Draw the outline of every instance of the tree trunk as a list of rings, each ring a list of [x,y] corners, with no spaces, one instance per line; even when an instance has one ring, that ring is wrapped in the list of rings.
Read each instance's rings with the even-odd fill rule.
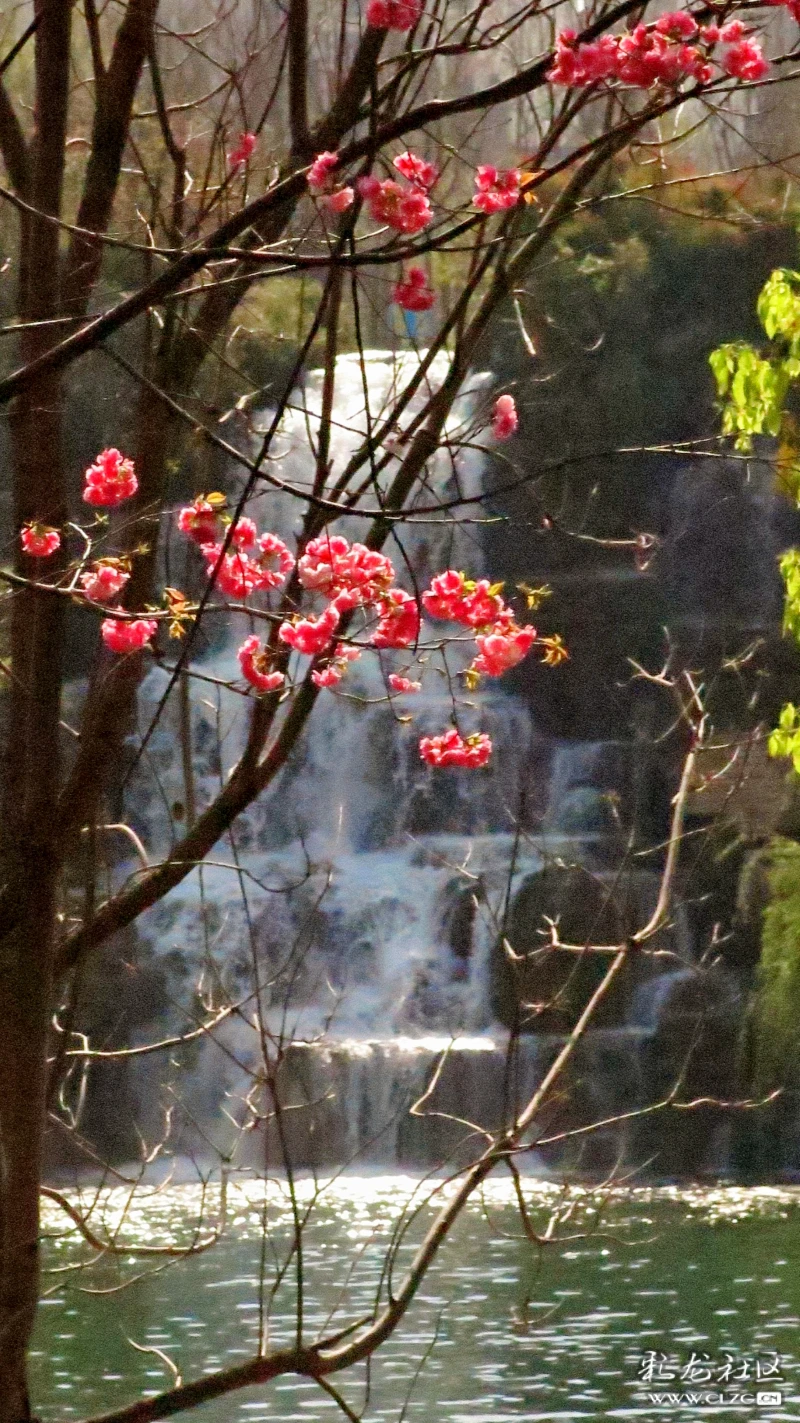
[[[0,944],[0,1364],[0,1423],[24,1423],[30,1416],[25,1358],[36,1313],[39,1277],[39,1197],[46,1112],[47,1037],[52,1005],[52,973],[60,856],[54,807],[60,779],[60,713],[63,600],[29,587],[16,592],[11,602],[11,670],[7,680],[0,847],[0,875],[9,907]],[[59,308],[59,228],[53,220],[61,210],[68,105],[71,0],[37,0],[34,129],[27,196],[33,209],[22,216],[19,275],[20,354],[23,363],[39,357],[52,339],[47,324]],[[62,449],[62,397],[58,377],[44,376],[20,396],[10,415],[13,461],[15,529],[32,520],[63,527],[67,517]],[[17,540],[17,570],[30,578],[37,573],[36,562],[22,553]],[[59,566],[59,555],[48,563],[48,573]]]
[[[63,617],[63,600],[27,589],[14,595],[11,624],[11,677],[8,684],[0,865],[9,903],[8,930],[0,941],[0,1309],[0,1423],[19,1423],[29,1417],[25,1357],[36,1311],[39,1266],[38,1209],[46,1108],[47,1034],[52,1005],[51,985],[60,855],[53,808],[59,777],[60,660]],[[12,417],[18,525],[34,518],[63,523],[63,492],[60,474],[60,399],[56,382],[39,384]]]

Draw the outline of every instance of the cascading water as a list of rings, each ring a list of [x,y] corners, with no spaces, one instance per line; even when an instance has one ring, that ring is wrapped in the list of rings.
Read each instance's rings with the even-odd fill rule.
[[[543,944],[543,917],[554,905],[572,934],[625,933],[645,921],[655,901],[657,877],[653,869],[621,874],[608,864],[621,850],[614,812],[626,746],[552,744],[538,734],[525,706],[500,692],[474,698],[474,727],[491,731],[496,772],[434,774],[418,760],[418,735],[447,726],[451,701],[432,688],[413,699],[413,728],[387,703],[382,675],[374,659],[366,659],[347,676],[355,701],[323,694],[302,743],[274,787],[241,817],[230,840],[141,921],[138,932],[157,960],[180,958],[185,986],[201,982],[245,1001],[256,962],[269,1004],[265,1023],[274,1040],[293,1040],[281,1070],[292,1156],[297,1164],[318,1165],[363,1158],[417,1162],[440,1160],[475,1127],[497,1127],[513,1096],[522,1101],[549,1062],[569,1021],[541,1019],[540,1031],[523,1031],[509,1061],[508,1031],[518,1010],[503,942],[510,924],[529,954]],[[658,1034],[660,997],[670,985],[648,962],[630,973],[610,1013],[576,1058],[568,1124],[627,1111],[647,1097],[648,1052]],[[213,797],[242,750],[244,699],[226,684],[240,676],[235,654],[245,621],[233,618],[226,643],[193,667],[207,681],[192,705],[194,796],[198,810]],[[417,356],[371,352],[362,364],[350,355],[337,360],[331,461],[340,471],[408,378]],[[209,1132],[218,1141],[221,1105],[240,1118],[257,1054],[250,1010],[221,1030],[226,1060],[210,1041],[203,1046],[183,1091],[189,1115],[214,1120]],[[169,806],[186,796],[175,726],[164,717],[149,746],[148,769],[133,789],[129,817],[154,857],[169,845]],[[321,373],[315,372],[285,417],[268,469],[282,484],[307,493],[314,479],[313,443],[321,402]],[[443,520],[404,527],[391,551],[397,567],[413,567],[421,583],[447,562],[482,572],[473,529],[459,535]],[[433,463],[422,502],[481,493],[486,456],[472,442],[453,460],[443,451]],[[296,532],[296,503],[272,481],[252,500],[251,513],[290,541]],[[490,379],[478,375],[462,393],[451,417],[451,432],[468,428]],[[625,1126],[597,1138],[588,1165],[637,1152]],[[534,954],[524,993],[542,997],[554,959]],[[156,668],[142,688],[141,713],[146,724],[165,687],[165,674]],[[691,957],[680,914],[659,942]],[[264,1155],[263,1134],[250,1134],[247,1159],[257,1165]],[[435,358],[425,384],[434,390],[445,374],[446,359]],[[359,538],[365,525],[343,520],[342,533]],[[619,919],[610,929],[606,903],[613,897]],[[402,428],[388,432],[385,447],[402,438]],[[409,1104],[423,1096],[426,1104],[409,1116]],[[557,1116],[548,1130],[566,1129]]]

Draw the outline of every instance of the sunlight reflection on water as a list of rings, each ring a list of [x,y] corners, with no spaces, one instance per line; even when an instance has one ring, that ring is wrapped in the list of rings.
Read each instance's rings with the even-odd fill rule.
[[[725,1349],[738,1356],[780,1352],[783,1363],[782,1405],[757,1409],[759,1419],[800,1420],[797,1330],[800,1323],[800,1278],[791,1263],[797,1256],[800,1192],[787,1188],[654,1188],[602,1193],[574,1187],[569,1194],[570,1214],[556,1243],[539,1252],[523,1236],[510,1181],[490,1181],[468,1208],[428,1276],[401,1330],[387,1343],[372,1370],[364,1419],[406,1419],[427,1423],[512,1423],[540,1419],[753,1417],[753,1407],[709,1407],[698,1411],[651,1404],[636,1369],[644,1351],[653,1349],[688,1360],[692,1350],[720,1358]],[[33,1361],[35,1400],[44,1420],[86,1417],[169,1387],[170,1369],[154,1349],[173,1359],[187,1381],[251,1357],[263,1326],[270,1348],[292,1341],[296,1317],[296,1271],[280,1272],[292,1237],[293,1206],[285,1183],[249,1181],[231,1186],[226,1234],[211,1250],[186,1260],[138,1259],[130,1252],[138,1245],[188,1244],[214,1229],[219,1184],[152,1187],[137,1199],[124,1189],[82,1194],[81,1205],[97,1235],[114,1237],[121,1252],[86,1265],[93,1254],[54,1203],[45,1204],[45,1297]],[[448,1186],[408,1176],[343,1176],[321,1188],[309,1179],[297,1183],[296,1208],[304,1220],[304,1313],[306,1341],[369,1313],[385,1281],[383,1267],[394,1229],[404,1210],[407,1230],[394,1244],[393,1279],[397,1281]],[[313,1381],[289,1377],[204,1407],[202,1422],[324,1423],[341,1412]],[[566,1198],[557,1184],[525,1180],[525,1195],[537,1230]],[[339,1382],[356,1413],[364,1408],[366,1372],[361,1366]]]

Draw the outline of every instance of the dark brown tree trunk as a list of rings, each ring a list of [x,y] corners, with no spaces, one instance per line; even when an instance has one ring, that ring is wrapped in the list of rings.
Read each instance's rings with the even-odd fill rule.
[[[47,1036],[52,1006],[52,972],[60,863],[54,809],[59,777],[62,601],[30,587],[16,593],[11,603],[11,668],[6,683],[5,745],[0,833],[0,874],[9,908],[0,945],[0,1405],[0,1423],[22,1423],[31,1416],[26,1377],[26,1355],[35,1318],[39,1280],[39,1203],[46,1104]],[[47,323],[59,308],[59,228],[53,220],[61,210],[69,84],[70,0],[40,0],[37,6],[35,131],[31,144],[27,193],[34,211],[22,218],[19,282],[19,316],[26,326],[19,344],[23,363],[36,358],[48,347]],[[62,526],[67,516],[62,454],[62,401],[59,379],[47,374],[20,396],[11,412],[15,528],[30,520]],[[37,570],[17,545],[18,571],[30,577]]]
[[[60,656],[62,639],[63,601],[26,588],[14,597],[11,625],[11,677],[8,684],[2,823],[0,830],[0,868],[9,903],[11,928],[0,942],[0,1292],[0,1423],[18,1423],[29,1416],[25,1380],[25,1356],[35,1314],[38,1291],[38,1207],[45,1111],[48,1024],[52,1007],[52,965],[60,863],[53,804],[59,777]],[[20,523],[37,518],[63,523],[63,493],[60,466],[60,401],[56,382],[48,381],[37,387],[13,415],[12,432],[17,486],[16,515]]]

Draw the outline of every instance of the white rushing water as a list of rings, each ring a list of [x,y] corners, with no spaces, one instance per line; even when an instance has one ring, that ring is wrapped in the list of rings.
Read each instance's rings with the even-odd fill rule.
[[[183,999],[198,981],[211,1000],[247,998],[257,963],[270,1032],[296,1041],[285,1070],[288,1096],[308,1110],[295,1114],[295,1154],[300,1163],[350,1159],[360,1152],[381,1160],[432,1160],[450,1136],[443,1125],[407,1119],[408,1106],[437,1072],[437,1111],[495,1126],[508,1086],[505,1030],[495,1021],[498,950],[508,910],[548,864],[592,863],[597,884],[611,884],[609,866],[591,857],[607,843],[601,808],[615,788],[607,746],[554,744],[538,734],[526,707],[501,691],[478,694],[471,715],[474,727],[490,732],[496,748],[491,771],[435,774],[417,757],[418,736],[447,727],[452,706],[435,681],[399,705],[414,721],[406,726],[386,700],[381,675],[366,657],[347,677],[360,702],[323,693],[300,746],[274,787],[249,809],[206,862],[139,922],[141,941],[164,964],[180,959],[184,978],[169,989]],[[627,990],[632,1011],[621,1010],[583,1057],[595,1113],[620,1110],[641,1097],[643,1039],[654,1032],[671,987],[646,966]],[[240,695],[217,684],[239,677],[235,654],[244,626],[239,619],[221,648],[195,665],[210,681],[193,684],[194,786],[199,809],[213,797],[241,752],[246,706]],[[371,352],[362,367],[351,355],[337,360],[331,459],[334,474],[344,466],[413,369],[414,353]],[[153,859],[168,848],[171,833],[169,807],[185,797],[175,711],[168,710],[154,736],[132,803],[133,822]],[[231,1116],[241,1118],[258,1036],[241,1019],[225,1028],[226,1060],[209,1045],[200,1051],[188,1092],[194,1115],[217,1122],[225,1091]],[[323,373],[312,371],[285,418],[271,456],[277,477],[300,490],[311,486]],[[474,526],[460,536],[445,523],[423,523],[402,534],[390,550],[399,571],[407,559],[423,583],[436,568],[454,561],[474,575],[484,572]],[[433,462],[424,499],[481,493],[488,455],[473,446],[453,457],[444,449]],[[297,505],[268,487],[250,502],[258,523],[294,541]],[[491,382],[480,375],[467,384],[451,417],[450,434],[469,432]],[[548,1059],[547,1035],[523,1038],[516,1090],[529,1091]],[[640,870],[627,876],[624,897],[639,924],[655,902],[655,874]],[[523,792],[544,813],[542,834],[517,840],[515,829]],[[144,685],[141,708],[144,725],[163,691],[166,675],[156,668]],[[664,939],[688,955],[687,936],[680,923]],[[446,358],[437,356],[427,379],[433,389],[445,374]],[[349,520],[341,531],[357,538],[365,529]],[[141,1093],[157,1091],[153,1068]]]

